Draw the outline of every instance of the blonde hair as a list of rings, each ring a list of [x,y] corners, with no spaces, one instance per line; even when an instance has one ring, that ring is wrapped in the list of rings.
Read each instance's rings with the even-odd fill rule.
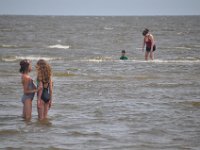
[[[37,62],[36,66],[37,74],[37,80],[43,82],[43,83],[47,83],[50,82],[51,77],[52,73],[51,67],[45,60],[41,59]]]

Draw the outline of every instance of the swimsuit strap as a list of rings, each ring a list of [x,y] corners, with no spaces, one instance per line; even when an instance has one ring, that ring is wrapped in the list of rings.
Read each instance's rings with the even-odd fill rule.
[[[44,88],[48,89],[49,87],[49,82],[43,82],[42,81],[43,87]],[[44,87],[44,84],[47,83],[48,83],[47,87]]]
[[[149,33],[148,37],[147,35],[148,41],[151,41],[150,37],[151,35]]]

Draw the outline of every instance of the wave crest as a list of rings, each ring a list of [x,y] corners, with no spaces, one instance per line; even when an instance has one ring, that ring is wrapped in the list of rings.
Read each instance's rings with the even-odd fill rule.
[[[55,48],[58,49],[69,49],[71,47],[68,45],[62,45],[58,44],[56,45],[51,45],[47,47],[53,49]]]
[[[56,57],[50,57],[36,56],[4,56],[6,57],[1,57],[0,60],[4,62],[12,62],[20,60],[26,59],[34,61],[36,61],[40,59],[43,59],[49,61],[55,60],[59,60],[62,58]]]
[[[2,44],[1,46],[0,44],[0,48],[18,48],[18,46],[16,45],[10,45]]]

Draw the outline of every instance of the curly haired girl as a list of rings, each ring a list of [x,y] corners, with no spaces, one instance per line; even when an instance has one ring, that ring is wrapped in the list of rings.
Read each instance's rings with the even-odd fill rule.
[[[49,110],[52,104],[52,95],[53,91],[52,86],[52,74],[51,67],[45,60],[41,59],[37,62],[36,66],[37,76],[38,85],[39,89],[37,95],[37,100],[38,116],[39,120],[41,120],[46,119],[48,114],[48,110]]]

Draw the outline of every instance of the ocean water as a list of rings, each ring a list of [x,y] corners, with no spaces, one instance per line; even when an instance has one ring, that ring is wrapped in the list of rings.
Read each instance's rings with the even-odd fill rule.
[[[20,149],[80,150],[182,150],[200,150],[200,144],[200,27],[200,16],[178,16],[170,17],[166,16],[148,17],[89,17],[29,16],[0,16],[0,140],[0,149]],[[37,121],[36,97],[33,101],[33,114],[31,122],[25,122],[22,118],[22,105],[21,100],[22,92],[21,77],[19,73],[19,60],[28,59],[32,60],[33,70],[30,74],[35,81],[36,75],[34,66],[39,58],[48,60],[52,67],[54,84],[53,105],[49,112],[49,119],[43,122]],[[157,48],[154,61],[144,61],[144,54],[141,49],[143,38],[141,32],[146,27],[150,29],[156,40]],[[128,61],[119,60],[122,48],[127,51]]]

